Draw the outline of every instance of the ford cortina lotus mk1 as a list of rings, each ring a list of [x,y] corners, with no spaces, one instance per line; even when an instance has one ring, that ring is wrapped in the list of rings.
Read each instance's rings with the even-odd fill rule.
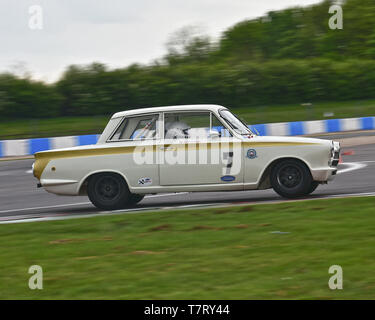
[[[100,209],[109,210],[119,209],[135,205],[147,194],[174,192],[240,191],[272,188],[281,196],[287,198],[304,197],[313,192],[319,185],[333,179],[337,171],[340,152],[339,142],[311,138],[291,137],[260,136],[250,130],[247,126],[225,107],[213,105],[188,105],[182,106],[149,108],[120,112],[113,115],[96,144],[71,148],[39,152],[35,154],[33,172],[39,183],[46,191],[60,195],[87,195],[93,204]]]

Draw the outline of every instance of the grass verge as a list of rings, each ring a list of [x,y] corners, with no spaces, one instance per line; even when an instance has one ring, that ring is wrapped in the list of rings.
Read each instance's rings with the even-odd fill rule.
[[[299,104],[293,105],[288,105],[253,107],[233,108],[232,111],[237,114],[249,124],[315,120],[325,119],[324,113],[333,113],[329,118],[344,118],[368,116],[375,116],[375,100],[367,100],[365,101],[360,101],[316,103],[311,106],[303,106]],[[47,119],[14,120],[10,121],[4,120],[0,120],[0,139],[11,139],[41,137],[67,136],[71,135],[98,134],[102,132],[109,119],[106,115],[91,117],[70,117]]]
[[[0,262],[0,299],[350,299],[373,299],[375,292],[374,213],[375,197],[293,202],[271,205],[261,205],[206,209],[153,212],[36,223],[0,225],[1,239]],[[41,265],[44,273],[44,290],[29,290],[28,285],[28,268],[32,265]],[[329,290],[328,285],[329,276],[328,270],[331,265],[339,265],[343,267],[344,290]]]
[[[330,102],[325,102],[315,103],[310,106],[304,106],[300,104],[279,106],[270,106],[247,108],[243,108],[233,109],[233,111],[250,124],[281,122],[303,121],[329,119],[346,118],[371,116],[375,116],[375,100],[367,100],[365,101]]]

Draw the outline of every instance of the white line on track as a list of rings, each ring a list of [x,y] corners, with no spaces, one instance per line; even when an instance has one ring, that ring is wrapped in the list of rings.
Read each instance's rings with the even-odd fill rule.
[[[64,207],[75,206],[86,205],[91,203],[89,202],[82,202],[84,203],[79,203],[67,204],[50,206],[38,207],[29,208],[15,209],[0,211],[0,215],[2,213],[8,213],[24,211],[36,210],[43,209],[48,209]]]
[[[340,174],[349,172],[361,169],[367,166],[365,163],[359,162],[353,162],[349,163],[349,162],[347,163],[343,163],[340,165],[348,166],[349,168],[338,170],[337,174]]]
[[[10,213],[14,212],[27,211],[45,209],[49,209],[66,207],[75,206],[79,206],[91,204],[91,202],[83,202],[81,203],[77,203],[67,204],[48,206],[39,207],[25,208],[19,209],[15,209],[0,211],[0,214],[5,213]],[[183,192],[185,193],[172,193],[155,195],[151,195],[144,197],[147,198],[159,197],[168,196],[173,196],[178,195],[185,194],[188,192]]]
[[[335,195],[323,196],[315,198],[307,199],[287,200],[289,201],[282,200],[250,202],[242,203],[223,203],[207,204],[186,206],[186,205],[174,207],[158,207],[140,208],[124,210],[112,211],[69,216],[48,216],[36,217],[25,219],[15,219],[4,221],[0,221],[0,224],[11,224],[15,223],[36,222],[59,220],[75,219],[80,218],[89,218],[101,216],[116,215],[133,214],[137,214],[140,210],[145,212],[158,210],[158,212],[169,210],[184,209],[188,208],[193,209],[200,209],[203,207],[208,207],[215,208],[220,207],[253,205],[268,204],[273,204],[289,202],[313,201],[318,200],[334,198],[360,197],[363,196],[375,196],[375,191],[370,193],[347,194]]]
[[[170,196],[179,195],[188,194],[188,192],[181,192],[177,193],[171,193],[163,194],[149,195],[144,198],[162,197],[165,196]]]
[[[325,196],[323,195],[318,198],[324,199],[322,198],[335,198],[350,197],[354,197],[371,196],[375,196],[375,192],[367,192],[363,193],[355,193],[347,194],[329,195]],[[316,199],[318,199],[317,197]]]

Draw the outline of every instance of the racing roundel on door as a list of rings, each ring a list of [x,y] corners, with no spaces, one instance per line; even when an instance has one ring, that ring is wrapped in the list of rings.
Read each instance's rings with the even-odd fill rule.
[[[247,156],[249,159],[253,159],[257,157],[257,154],[255,149],[249,149],[247,152]]]

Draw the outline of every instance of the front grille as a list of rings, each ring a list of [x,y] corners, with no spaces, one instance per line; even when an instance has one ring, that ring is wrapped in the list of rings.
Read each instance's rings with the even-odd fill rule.
[[[335,151],[333,156],[331,160],[331,166],[336,167],[338,166],[340,159],[340,150],[336,151]]]

